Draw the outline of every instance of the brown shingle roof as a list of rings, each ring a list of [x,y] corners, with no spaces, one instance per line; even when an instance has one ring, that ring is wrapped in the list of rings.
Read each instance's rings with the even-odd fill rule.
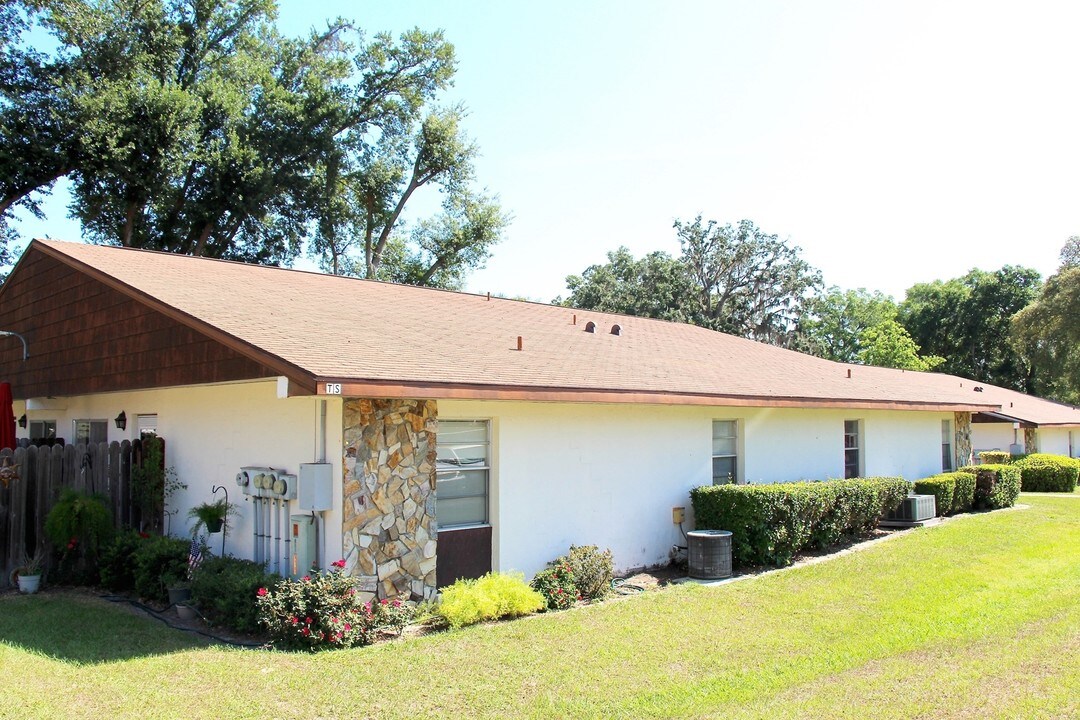
[[[994,409],[1002,403],[994,393],[973,393],[974,382],[950,376],[841,364],[684,324],[565,308],[541,304],[146,251],[37,240],[31,245],[204,330],[212,331],[253,356],[277,358],[284,374],[319,381],[342,382],[347,392],[409,392],[435,397],[488,397],[713,404]],[[1080,410],[1060,413],[1080,424]],[[1015,393],[1040,407],[1046,402]],[[622,328],[618,337],[609,331],[616,323]],[[595,333],[585,332],[587,322],[595,323]]]

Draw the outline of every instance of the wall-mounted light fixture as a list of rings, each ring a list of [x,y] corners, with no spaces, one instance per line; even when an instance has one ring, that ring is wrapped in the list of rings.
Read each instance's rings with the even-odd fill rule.
[[[28,426],[28,420],[25,413],[19,418],[18,422],[19,426],[24,429]]]
[[[115,424],[118,429],[122,430],[126,430],[127,420],[126,415],[123,409],[115,419]]]

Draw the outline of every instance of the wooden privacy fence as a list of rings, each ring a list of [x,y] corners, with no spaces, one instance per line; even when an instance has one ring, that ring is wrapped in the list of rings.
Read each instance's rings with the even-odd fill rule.
[[[160,519],[143,518],[140,509],[132,499],[131,476],[132,463],[138,464],[142,456],[141,440],[80,445],[31,446],[0,450],[0,466],[15,466],[6,472],[8,483],[0,482],[0,571],[0,587],[7,587],[11,571],[19,565],[23,554],[33,555],[36,548],[46,542],[44,531],[45,519],[65,488],[100,494],[106,498],[116,527],[141,527],[147,520],[160,529]]]

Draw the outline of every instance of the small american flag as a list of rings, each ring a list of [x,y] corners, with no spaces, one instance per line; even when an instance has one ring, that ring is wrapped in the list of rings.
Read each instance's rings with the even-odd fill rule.
[[[191,579],[193,573],[200,564],[202,560],[202,553],[201,544],[198,539],[198,537],[193,537],[192,540],[189,551],[188,568],[187,573],[188,579]]]

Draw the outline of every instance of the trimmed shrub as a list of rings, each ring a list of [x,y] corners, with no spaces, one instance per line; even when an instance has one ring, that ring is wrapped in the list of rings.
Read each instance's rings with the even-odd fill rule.
[[[204,558],[191,578],[191,600],[209,622],[243,633],[254,633],[260,629],[259,614],[255,599],[259,587],[272,587],[283,579],[278,575],[266,573],[262,564],[229,556],[221,557],[209,556]]]
[[[457,628],[489,620],[528,615],[539,611],[545,607],[545,598],[526,583],[522,574],[492,572],[474,580],[459,580],[442,590],[440,602],[436,607],[436,612],[450,627]]]
[[[151,536],[137,548],[134,554],[134,590],[140,597],[159,604],[166,604],[168,599],[167,589],[170,585],[186,579],[191,541],[171,537]]]
[[[915,494],[926,495],[934,495],[936,504],[936,516],[942,517],[952,513],[956,486],[956,480],[953,473],[944,473],[927,478],[915,481],[913,485]]]
[[[568,564],[558,562],[552,566],[536,574],[530,583],[530,587],[540,593],[544,597],[547,610],[564,610],[570,608],[580,597],[575,583],[575,579]]]
[[[981,463],[985,465],[988,464],[1008,464],[1012,458],[1011,453],[1003,451],[983,451],[978,454]]]
[[[975,478],[974,474],[956,471],[958,472],[949,473],[955,481],[955,487],[951,514],[964,513],[969,512],[974,508],[975,494]]]
[[[1014,466],[1001,464],[986,464],[978,466],[967,466],[959,470],[975,476],[974,509],[998,509],[1013,506],[1020,492],[1021,474],[1020,469]]]
[[[789,564],[796,553],[810,547],[827,547],[846,538],[861,536],[872,531],[882,516],[900,505],[911,486],[901,478],[862,478],[821,482],[801,482],[760,485],[723,485],[698,487],[690,492],[698,529],[726,529],[733,533],[732,546],[733,561],[738,564],[768,564],[780,566]]]
[[[375,637],[376,625],[372,604],[362,602],[354,586],[354,578],[343,574],[344,559],[332,563],[332,569],[322,572],[315,569],[300,580],[283,579],[272,587],[259,587],[253,595],[258,610],[259,620],[278,646],[289,649],[304,649],[312,651],[341,648],[370,644]]]
[[[1075,491],[1080,473],[1080,461],[1066,456],[1039,453],[1030,455],[1013,463],[1013,467],[1019,468],[1021,472],[1021,490],[1025,492],[1056,492],[1071,493]]]
[[[583,599],[592,600],[602,599],[610,590],[614,574],[613,557],[609,548],[601,552],[596,545],[579,546],[571,545],[568,554],[557,558],[551,565],[565,564],[569,566],[577,594]]]

